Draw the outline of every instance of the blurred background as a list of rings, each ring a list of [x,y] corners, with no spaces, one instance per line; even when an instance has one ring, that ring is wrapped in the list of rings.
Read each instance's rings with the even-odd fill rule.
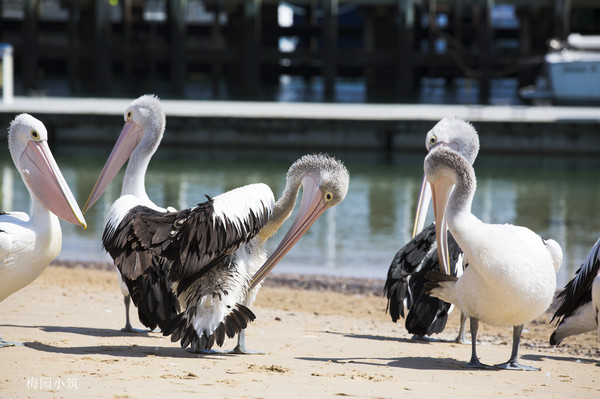
[[[131,97],[143,92],[153,92],[164,98],[269,100],[284,101],[492,103],[517,104],[522,102],[517,89],[534,84],[542,68],[550,40],[566,41],[570,33],[588,35],[600,32],[600,2],[593,0],[301,0],[293,1],[251,0],[1,0],[0,5],[0,42],[10,43],[15,51],[15,94]]]

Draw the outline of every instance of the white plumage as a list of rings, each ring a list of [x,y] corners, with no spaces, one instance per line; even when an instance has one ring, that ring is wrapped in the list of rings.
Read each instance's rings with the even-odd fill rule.
[[[58,216],[70,223],[86,226],[85,220],[74,198],[51,153],[47,143],[47,131],[42,122],[26,114],[20,114],[11,124],[9,130],[9,147],[12,158],[28,190],[31,200],[31,210],[29,215],[22,212],[13,212],[0,215],[0,301],[29,284],[39,276],[42,272],[60,252],[62,244],[62,235]],[[0,340],[0,347],[13,344]]]
[[[471,213],[471,206],[476,187],[476,178],[472,167],[458,152],[445,148],[440,148],[431,152],[425,159],[425,173],[432,186],[436,226],[442,225],[441,220],[446,220],[450,231],[464,253],[465,270],[459,279],[442,275],[431,275],[432,281],[425,287],[432,295],[455,304],[471,318],[472,354],[468,367],[484,367],[476,356],[476,340],[478,321],[501,326],[513,326],[513,349],[509,361],[496,367],[502,368],[531,370],[535,368],[518,364],[518,347],[523,324],[541,315],[551,305],[556,285],[556,272],[562,262],[562,251],[555,241],[542,238],[527,228],[506,224],[488,224],[481,221]],[[441,262],[446,262],[447,254],[440,254]],[[438,248],[443,247],[438,233]]]
[[[275,201],[273,193],[268,185],[261,183],[255,183],[234,189],[213,198],[213,209],[214,207],[213,219],[219,218],[223,224],[226,218],[234,224],[238,233],[242,233],[242,228],[241,223],[248,223],[251,215],[254,209],[262,209],[264,206],[272,211]]]

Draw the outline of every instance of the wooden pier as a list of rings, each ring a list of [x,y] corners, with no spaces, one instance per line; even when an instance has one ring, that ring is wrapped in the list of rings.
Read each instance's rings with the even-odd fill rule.
[[[481,135],[482,152],[489,154],[521,154],[590,156],[597,160],[600,153],[600,113],[597,107],[516,106],[398,104],[280,103],[264,102],[166,100],[161,100],[167,119],[167,130],[160,147],[186,151],[207,151],[237,149],[252,151],[325,151],[340,152],[355,151],[385,155],[397,152],[424,153],[424,135],[443,117],[456,116],[472,122]],[[16,97],[12,104],[0,104],[0,131],[6,134],[8,125],[17,114],[27,112],[44,122],[49,131],[54,149],[66,146],[94,146],[110,148],[114,143],[123,125],[123,112],[131,99],[90,98],[44,98]]]
[[[50,78],[66,81],[70,95],[131,96],[150,91],[170,98],[193,98],[189,86],[205,82],[210,98],[268,99],[283,75],[299,76],[307,80],[322,79],[323,100],[333,100],[339,78],[363,78],[368,99],[413,101],[423,77],[444,78],[450,85],[456,77],[479,81],[479,99],[483,104],[489,100],[491,78],[516,77],[522,85],[530,84],[538,72],[548,39],[553,37],[564,38],[571,32],[598,33],[600,18],[600,3],[594,0],[293,0],[287,2],[294,10],[293,24],[281,26],[278,19],[278,0],[0,0],[0,42],[11,43],[15,50],[15,85],[18,95],[44,90],[53,94],[46,84]],[[494,22],[492,12],[497,4],[513,5],[517,26],[501,26]],[[292,38],[296,44],[292,52],[279,48],[280,38]]]

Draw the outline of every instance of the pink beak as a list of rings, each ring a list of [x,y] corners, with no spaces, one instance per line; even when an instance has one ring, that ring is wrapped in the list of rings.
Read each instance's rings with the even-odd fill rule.
[[[413,230],[412,237],[413,238],[423,230],[430,202],[431,202],[431,189],[430,184],[424,176],[422,185],[417,205]]]
[[[261,281],[265,278],[276,265],[295,244],[308,230],[310,227],[328,207],[323,201],[323,195],[315,178],[311,175],[306,175],[302,181],[303,192],[299,211],[297,216],[291,227],[275,250],[269,258],[254,276],[250,284],[250,291]]]
[[[21,171],[27,183],[39,201],[49,210],[62,219],[70,223],[82,225],[85,229],[87,226],[84,217],[75,199],[56,162],[51,153],[46,141],[29,141],[20,158]]]
[[[129,158],[141,140],[144,132],[144,129],[131,120],[126,122],[110,155],[83,209],[83,213],[90,209],[98,200],[122,167]]]
[[[438,247],[438,256],[440,263],[441,272],[448,274],[450,274],[450,269],[449,252],[447,234],[448,230],[445,215],[446,206],[451,193],[454,187],[454,183],[449,178],[443,177],[431,185],[433,200],[434,212],[436,235],[436,239]]]

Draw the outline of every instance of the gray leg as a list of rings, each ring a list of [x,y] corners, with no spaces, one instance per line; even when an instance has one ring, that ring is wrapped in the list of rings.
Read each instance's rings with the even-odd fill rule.
[[[137,332],[133,328],[130,322],[129,311],[130,307],[131,299],[129,295],[125,296],[124,297],[125,310],[126,318],[126,323],[125,327],[121,329],[121,331],[126,332]]]
[[[466,327],[467,317],[465,313],[461,312],[459,331],[457,338],[456,336],[455,342],[463,344],[467,344],[468,342],[466,338]]]
[[[17,342],[13,342],[5,341],[0,335],[0,348],[16,346],[22,346],[25,344]]]
[[[203,335],[203,337],[201,338],[193,339],[188,349],[187,350],[188,352],[197,353],[203,353],[204,349],[206,345],[206,340]]]
[[[470,361],[463,366],[469,368],[477,368],[486,369],[490,367],[481,363],[478,358],[476,352],[476,344],[478,328],[478,319],[471,317],[470,320],[470,325],[472,344],[472,353]]]
[[[217,354],[222,353],[222,352],[211,349],[206,349],[207,344],[207,340],[204,334],[201,338],[197,338],[193,340],[192,341],[187,349],[187,351],[192,353],[207,354]]]
[[[229,353],[242,354],[265,354],[264,352],[254,351],[246,349],[245,340],[245,329],[242,329],[238,335],[238,342],[237,346]]]
[[[523,325],[514,326],[513,331],[513,343],[511,355],[510,359],[505,363],[500,364],[493,366],[500,369],[515,370],[538,371],[541,369],[530,366],[522,365],[518,362],[518,353],[520,341],[521,334],[523,329]]]

